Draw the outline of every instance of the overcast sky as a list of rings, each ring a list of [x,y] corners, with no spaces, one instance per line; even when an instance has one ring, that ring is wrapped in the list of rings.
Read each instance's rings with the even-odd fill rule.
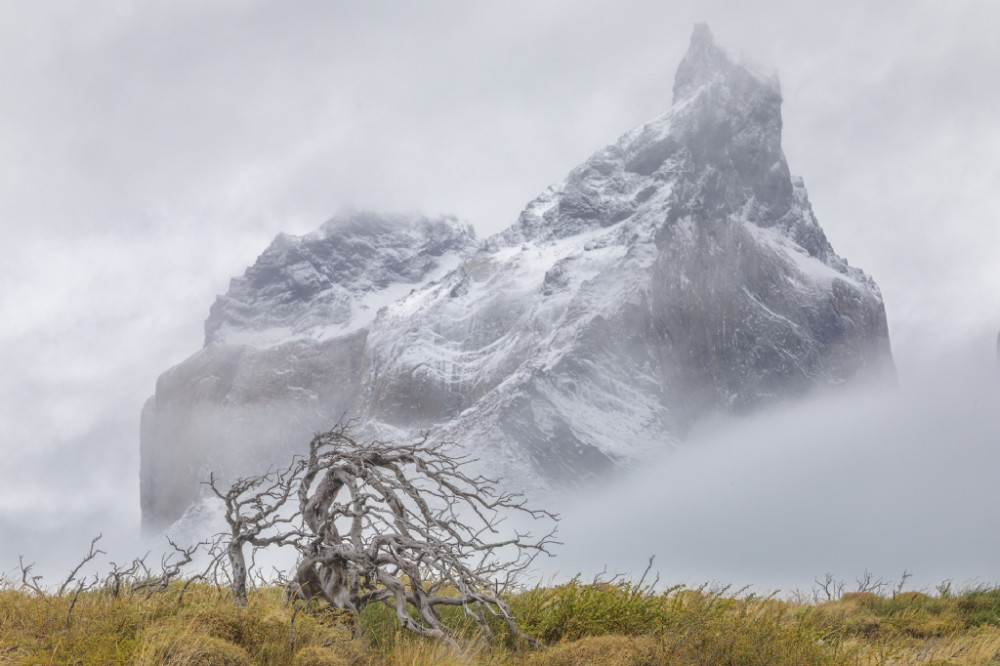
[[[1000,5],[993,0],[843,2],[666,0],[372,1],[256,1],[0,0],[0,221],[3,237],[0,295],[0,572],[20,552],[35,558],[56,538],[83,552],[91,536],[101,530],[127,541],[138,522],[138,419],[159,373],[198,350],[210,304],[280,231],[304,234],[344,207],[459,214],[484,236],[510,225],[527,202],[596,150],[669,107],[673,75],[696,21],[709,22],[718,42],[778,71],[784,98],[784,147],[792,172],[804,177],[817,216],[837,252],[872,275],[882,288],[902,386],[928,384],[960,352],[971,367],[994,368],[994,338],[1000,323],[1000,84]],[[801,570],[822,574],[830,565],[806,561]],[[715,463],[690,457],[685,464],[708,471]]]

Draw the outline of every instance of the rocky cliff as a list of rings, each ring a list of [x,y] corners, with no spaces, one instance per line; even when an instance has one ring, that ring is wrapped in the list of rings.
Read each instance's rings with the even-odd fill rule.
[[[781,93],[776,79],[741,63],[716,45],[707,27],[697,25],[687,54],[676,72],[672,109],[599,151],[529,204],[511,228],[477,245],[470,229],[454,220],[392,219],[365,213],[345,214],[305,238],[280,237],[210,310],[204,350],[163,375],[144,412],[142,439],[143,516],[148,528],[158,528],[177,518],[198,492],[198,481],[210,470],[232,475],[257,469],[303,448],[311,433],[348,414],[377,436],[406,438],[423,431],[461,446],[510,485],[532,492],[585,481],[678,441],[691,426],[711,413],[741,413],[822,387],[893,373],[884,307],[875,282],[835,254],[814,215],[801,179],[791,176],[781,148]]]

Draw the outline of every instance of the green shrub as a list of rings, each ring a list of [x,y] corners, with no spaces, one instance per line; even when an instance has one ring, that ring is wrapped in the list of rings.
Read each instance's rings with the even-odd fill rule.
[[[663,598],[635,588],[627,583],[605,583],[583,584],[578,577],[565,584],[548,588],[538,587],[515,596],[509,603],[523,631],[547,643],[563,640],[575,640],[588,636],[600,636],[609,634],[640,635],[656,633],[666,619]]]
[[[973,627],[985,625],[1000,626],[1000,588],[979,587],[965,592],[955,599],[955,605],[967,625]]]
[[[661,663],[706,666],[717,664],[738,664],[742,666],[815,666],[842,663],[839,644],[823,640],[822,632],[791,604],[768,597],[741,594],[727,595],[728,590],[715,591],[696,590],[676,592],[668,598],[668,616],[661,635]]]

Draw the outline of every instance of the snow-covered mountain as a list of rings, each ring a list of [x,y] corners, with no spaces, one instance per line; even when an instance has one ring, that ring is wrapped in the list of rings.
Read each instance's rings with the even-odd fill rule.
[[[145,525],[155,529],[175,520],[199,492],[198,483],[210,470],[233,476],[265,467],[303,448],[310,435],[347,414],[377,436],[407,438],[424,431],[462,447],[508,484],[532,493],[585,481],[676,442],[693,425],[710,414],[743,412],[820,387],[893,372],[884,307],[876,283],[835,254],[814,216],[801,179],[791,177],[781,147],[780,89],[774,76],[759,73],[717,47],[707,27],[699,24],[675,78],[672,109],[602,149],[529,204],[513,227],[477,245],[470,228],[453,219],[426,220],[347,212],[302,238],[281,235],[210,310],[204,350],[162,375],[142,417],[142,500]]]

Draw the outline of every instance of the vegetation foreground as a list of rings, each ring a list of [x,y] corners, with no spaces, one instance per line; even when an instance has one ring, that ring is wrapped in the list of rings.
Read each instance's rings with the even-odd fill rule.
[[[280,586],[250,590],[247,607],[235,607],[229,589],[201,582],[174,582],[154,594],[107,587],[59,594],[7,583],[0,591],[0,664],[299,665],[415,666],[437,664],[643,666],[713,664],[780,665],[1000,664],[1000,588],[982,587],[955,592],[943,585],[931,594],[898,591],[880,594],[870,591],[843,594],[826,586],[824,599],[762,597],[727,589],[670,589],[664,592],[622,581],[585,583],[575,579],[567,584],[524,590],[505,597],[525,633],[540,640],[541,648],[532,650],[498,621],[489,642],[459,605],[442,617],[461,639],[459,649],[402,631],[394,612],[381,605],[368,606],[357,619],[313,602],[289,601]]]

